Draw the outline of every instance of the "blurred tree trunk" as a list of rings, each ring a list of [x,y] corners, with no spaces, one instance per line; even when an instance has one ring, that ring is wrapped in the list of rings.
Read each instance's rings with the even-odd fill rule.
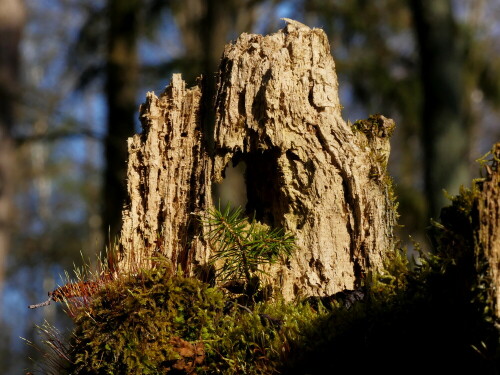
[[[119,268],[124,271],[148,266],[157,252],[162,253],[188,274],[194,274],[207,263],[211,250],[200,225],[192,226],[205,211],[213,206],[211,193],[214,185],[224,179],[224,171],[230,162],[246,162],[247,214],[270,226],[286,228],[296,236],[298,249],[293,257],[268,270],[274,284],[287,299],[308,295],[329,295],[341,290],[359,287],[370,271],[381,268],[386,252],[394,247],[393,230],[396,219],[392,193],[386,170],[390,136],[394,127],[393,121],[378,115],[353,127],[341,118],[337,77],[327,38],[322,30],[312,29],[291,21],[287,28],[269,36],[242,34],[235,43],[226,46],[220,65],[216,92],[214,133],[209,134],[215,151],[210,153],[202,125],[206,119],[202,101],[212,99],[205,96],[203,85],[188,89],[179,75],[175,75],[164,93],[158,97],[150,93],[141,108],[142,134],[129,138],[128,190],[130,195],[124,214],[120,243],[123,254]]]
[[[16,108],[18,104],[20,93],[20,44],[25,18],[25,7],[24,2],[17,0],[0,0],[0,293],[4,283],[5,276],[6,260],[10,246],[13,217],[14,188],[13,184],[16,167],[16,158],[13,137],[13,130],[16,120]]]
[[[469,181],[469,170],[468,163],[470,143],[469,132],[464,116],[464,84],[463,80],[464,70],[464,55],[457,36],[458,30],[453,18],[451,0],[432,1],[410,0],[420,56],[420,71],[423,88],[423,104],[421,120],[422,126],[422,141],[424,153],[424,168],[426,193],[429,204],[429,214],[434,217],[438,215],[440,208],[447,204],[447,199],[442,192],[442,188],[453,194],[457,194],[460,185]]]
[[[105,90],[108,106],[107,135],[104,142],[105,154],[105,160],[103,204],[103,222],[106,239],[110,235],[111,242],[119,232],[121,225],[121,213],[126,195],[126,166],[127,154],[126,139],[134,133],[135,125],[136,100],[138,81],[138,63],[137,42],[139,31],[139,16],[142,3],[138,0],[109,0],[107,9],[109,22],[107,40],[106,76],[107,78]]]

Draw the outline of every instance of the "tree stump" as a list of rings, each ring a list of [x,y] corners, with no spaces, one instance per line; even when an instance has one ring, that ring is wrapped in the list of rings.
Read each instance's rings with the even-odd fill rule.
[[[492,164],[486,168],[487,176],[484,181],[479,184],[480,192],[478,205],[479,219],[478,240],[488,264],[490,299],[492,303],[493,310],[497,318],[500,319],[500,168],[500,142],[494,145],[491,153],[493,154]]]
[[[225,168],[231,163],[244,162],[247,197],[246,213],[273,227],[281,227],[295,234],[298,247],[294,256],[269,269],[274,286],[289,300],[297,296],[327,295],[359,286],[368,272],[381,267],[386,252],[394,247],[393,228],[397,219],[389,180],[386,174],[386,165],[389,152],[389,139],[394,127],[394,121],[379,115],[351,124],[342,120],[335,67],[326,35],[321,29],[312,29],[293,20],[286,20],[287,27],[271,35],[242,34],[235,43],[226,46],[220,65],[215,98],[205,97],[201,85],[187,90],[179,75],[174,75],[171,83],[159,98],[150,92],[140,110],[143,132],[129,139],[128,185],[129,200],[123,214],[123,228],[121,234],[119,268],[125,270],[136,263],[147,264],[157,250],[190,275],[208,261],[211,250],[204,239],[203,228],[195,216],[212,206],[213,184],[223,181]],[[215,117],[202,108],[215,108]]]

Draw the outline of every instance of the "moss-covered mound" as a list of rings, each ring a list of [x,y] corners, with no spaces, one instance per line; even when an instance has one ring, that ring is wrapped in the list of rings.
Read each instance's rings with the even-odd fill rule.
[[[146,271],[107,283],[75,317],[75,327],[71,344],[64,354],[69,374],[275,374],[394,373],[465,373],[496,374],[500,368],[499,335],[488,299],[490,284],[475,233],[477,226],[477,190],[463,190],[442,213],[441,223],[433,223],[430,234],[435,246],[433,254],[423,254],[419,262],[411,267],[403,250],[389,252],[384,272],[367,276],[365,288],[354,292],[345,291],[329,298],[305,301],[285,302],[275,296],[274,300],[255,302],[255,295],[242,299],[197,280],[176,275],[167,267]]]
[[[75,318],[76,328],[73,335],[70,354],[72,363],[69,373],[74,374],[161,374],[176,370],[179,373],[192,373],[205,362],[206,348],[203,342],[212,338],[219,322],[224,303],[222,293],[195,279],[172,275],[167,269],[145,271],[128,279],[111,282],[96,295],[91,304]]]
[[[305,303],[288,303],[280,301],[256,303],[251,306],[253,311],[231,299],[219,290],[197,280],[170,274],[167,269],[158,269],[117,281],[111,282],[93,297],[92,303],[81,310],[75,318],[75,328],[68,352],[69,366],[66,373],[76,374],[277,374],[289,352],[290,343],[300,339],[301,331],[320,316],[328,313],[324,308],[318,312]]]

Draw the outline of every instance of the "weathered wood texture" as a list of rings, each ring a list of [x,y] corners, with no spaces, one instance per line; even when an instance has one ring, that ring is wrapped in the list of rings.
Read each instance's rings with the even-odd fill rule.
[[[479,242],[483,248],[484,254],[489,264],[488,270],[490,274],[491,280],[490,288],[493,305],[496,316],[500,319],[500,169],[500,143],[497,143],[493,148],[492,152],[493,156],[493,164],[487,169],[488,175],[485,181],[480,184],[480,191],[478,208],[479,214]]]
[[[244,34],[233,44],[226,46],[220,67],[215,105],[215,121],[214,134],[207,134],[214,139],[214,152],[208,155],[201,132],[200,88],[186,90],[179,76],[175,75],[171,84],[159,99],[150,93],[141,109],[144,134],[135,136],[129,143],[129,205],[125,211],[121,243],[124,262],[150,255],[158,247],[156,239],[160,232],[161,250],[190,272],[194,264],[203,264],[211,253],[203,241],[203,229],[192,224],[191,212],[201,212],[211,205],[212,184],[222,181],[225,168],[232,162],[246,162],[247,213],[272,226],[284,228],[294,233],[299,247],[294,257],[271,270],[274,282],[288,299],[298,295],[325,295],[358,286],[369,270],[381,267],[385,251],[393,247],[393,228],[396,219],[385,169],[389,150],[389,137],[394,126],[393,121],[378,115],[356,128],[342,120],[335,67],[326,35],[322,30],[310,28],[288,19],[288,25],[277,33],[268,36]]]
[[[171,259],[174,264],[180,265],[187,270],[192,263],[205,261],[204,246],[197,246],[196,234],[199,223],[190,213],[205,210],[206,203],[204,190],[209,159],[203,146],[199,114],[200,108],[201,91],[199,87],[187,89],[180,75],[174,75],[171,83],[160,97],[148,92],[145,104],[141,105],[140,116],[143,132],[129,139],[128,182],[129,201],[123,213],[123,224],[120,241],[121,258],[119,265],[122,270],[138,264],[145,267],[158,250]]]

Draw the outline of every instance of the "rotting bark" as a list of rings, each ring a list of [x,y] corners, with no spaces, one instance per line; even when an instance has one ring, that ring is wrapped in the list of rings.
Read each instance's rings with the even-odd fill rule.
[[[490,297],[496,317],[500,320],[500,172],[499,168],[500,158],[500,143],[498,143],[492,148],[493,160],[492,165],[487,166],[486,170],[488,175],[484,181],[479,184],[480,190],[478,206],[479,218],[478,238],[488,264],[488,269],[490,280]]]
[[[206,259],[206,246],[198,242],[197,235],[201,234],[201,228],[191,213],[203,211],[210,203],[210,194],[206,193],[208,179],[209,161],[202,138],[200,114],[201,88],[197,87],[186,89],[184,82],[177,73],[163,94],[158,98],[152,93],[147,94],[146,102],[141,106],[140,113],[143,132],[129,139],[128,182],[129,203],[123,213],[123,224],[120,241],[121,259],[119,265],[122,270],[138,264],[145,266],[150,263],[149,259],[158,251],[170,258],[175,265],[181,265],[183,269],[189,272],[193,263],[202,264]]]
[[[220,66],[215,102],[215,132],[203,138],[201,105],[202,87],[187,89],[179,75],[174,75],[171,83],[159,98],[150,92],[141,108],[143,132],[129,140],[128,187],[130,198],[125,214],[121,238],[122,268],[126,268],[160,251],[189,273],[207,261],[210,251],[203,239],[203,230],[192,213],[200,213],[212,205],[212,185],[223,180],[225,167],[231,162],[246,162],[247,213],[272,226],[285,228],[296,235],[298,249],[295,256],[270,270],[274,283],[288,300],[298,295],[327,295],[359,286],[368,272],[381,267],[385,252],[394,247],[393,230],[396,219],[389,180],[385,173],[389,147],[389,137],[394,127],[393,121],[379,115],[351,126],[342,119],[338,93],[338,83],[327,37],[321,29],[312,29],[295,21],[286,20],[288,24],[283,30],[268,36],[244,34],[233,44],[226,46]],[[214,153],[207,152],[207,138],[214,141]]]

